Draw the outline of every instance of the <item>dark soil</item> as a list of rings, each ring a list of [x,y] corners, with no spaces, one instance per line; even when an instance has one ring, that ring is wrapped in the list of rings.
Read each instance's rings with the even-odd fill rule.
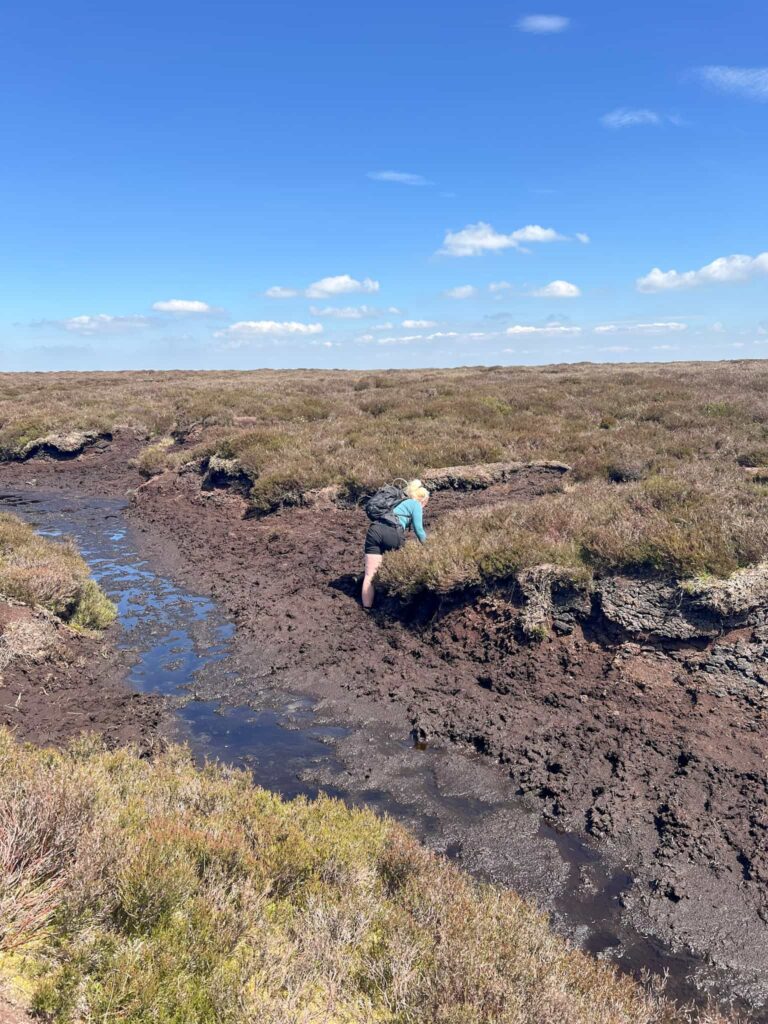
[[[75,633],[50,616],[43,617],[28,608],[0,601],[0,640],[7,644],[9,636],[31,636],[32,643],[10,643],[21,648],[0,671],[0,726],[8,727],[18,739],[42,745],[60,746],[83,731],[100,734],[109,747],[132,744],[147,752],[153,747],[163,715],[164,701],[157,696],[130,692],[123,682],[128,668],[125,658],[116,652],[109,640]]]
[[[532,804],[560,827],[590,836],[601,847],[623,858],[636,880],[625,906],[635,923],[677,946],[696,949],[733,974],[735,990],[757,1004],[768,995],[768,787],[766,772],[767,707],[758,690],[745,690],[724,662],[717,674],[697,669],[740,640],[751,640],[750,631],[695,648],[668,650],[582,629],[532,645],[517,636],[513,595],[500,594],[449,607],[421,606],[410,617],[389,615],[386,605],[371,616],[361,610],[357,595],[366,520],[361,512],[333,508],[284,510],[261,520],[243,518],[244,501],[225,491],[201,492],[199,476],[165,474],[138,490],[130,515],[156,565],[197,591],[212,595],[236,622],[240,657],[248,662],[252,689],[262,683],[323,698],[337,720],[397,727],[425,742],[453,741],[498,762]],[[11,486],[45,485],[118,494],[139,480],[125,469],[126,441],[117,439],[114,450],[58,464],[45,460],[0,469],[0,480]],[[534,470],[522,473],[512,483],[478,492],[441,492],[431,499],[426,528],[447,510],[503,500],[524,501],[559,484],[552,474]],[[236,697],[247,703],[247,688]]]

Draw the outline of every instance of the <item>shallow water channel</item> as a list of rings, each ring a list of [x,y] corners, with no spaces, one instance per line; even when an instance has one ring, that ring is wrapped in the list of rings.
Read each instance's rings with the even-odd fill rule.
[[[48,537],[72,536],[102,587],[118,605],[120,630],[117,644],[131,655],[130,688],[166,695],[175,704],[179,738],[187,740],[198,762],[209,758],[248,768],[257,783],[290,798],[300,794],[315,796],[320,789],[351,802],[371,806],[400,820],[429,845],[455,859],[476,876],[511,886],[549,911],[558,928],[591,953],[610,960],[635,975],[648,971],[668,975],[668,991],[680,999],[700,1001],[703,989],[723,998],[728,986],[700,961],[683,953],[674,953],[629,927],[621,919],[626,899],[631,899],[632,878],[618,865],[611,865],[577,837],[556,832],[515,795],[513,784],[488,760],[449,748],[416,749],[410,737],[376,729],[350,728],[328,719],[322,707],[267,684],[255,701],[253,680],[248,680],[249,706],[226,705],[197,693],[213,674],[222,681],[221,690],[232,695],[247,669],[233,657],[234,626],[212,600],[189,592],[157,573],[141,554],[120,500],[28,491],[0,494],[0,508],[15,513]]]

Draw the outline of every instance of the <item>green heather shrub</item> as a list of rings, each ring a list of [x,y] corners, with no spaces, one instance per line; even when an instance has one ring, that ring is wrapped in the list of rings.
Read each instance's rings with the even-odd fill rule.
[[[526,503],[505,504],[447,515],[430,533],[427,545],[410,544],[386,557],[379,578],[392,593],[409,598],[423,589],[443,593],[458,589],[487,585],[513,577],[522,569],[551,562],[569,569],[575,581],[584,581],[594,573],[655,573],[681,578],[708,573],[720,577],[768,558],[768,501],[763,491],[745,479],[737,469],[697,463],[647,477],[640,481],[618,485],[596,480]]]
[[[682,1024],[691,1016],[606,965],[571,948],[550,930],[545,916],[511,892],[472,882],[446,861],[422,848],[395,823],[327,798],[286,802],[252,785],[248,774],[220,767],[193,768],[186,750],[174,746],[150,762],[128,751],[107,752],[85,739],[65,753],[24,747],[0,734],[0,930],[0,972],[14,970],[31,987],[33,1009],[47,1021],[140,1024],[506,1024]],[[722,1017],[703,1014],[701,1023],[724,1024]]]
[[[0,594],[33,605],[41,605],[53,612],[75,628],[88,629],[103,629],[116,617],[116,608],[90,576],[88,567],[71,541],[57,542],[37,534],[32,527],[10,514],[0,512]]]

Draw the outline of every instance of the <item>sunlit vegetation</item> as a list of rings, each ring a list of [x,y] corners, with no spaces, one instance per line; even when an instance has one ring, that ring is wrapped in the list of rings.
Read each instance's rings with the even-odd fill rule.
[[[400,594],[427,586],[442,590],[494,580],[543,558],[589,573],[624,570],[683,574],[709,572],[721,575],[768,556],[766,479],[768,456],[768,365],[759,361],[726,363],[602,366],[502,367],[390,372],[263,371],[222,373],[25,374],[0,376],[0,453],[10,456],[32,438],[63,428],[115,431],[128,426],[141,432],[147,443],[136,464],[145,477],[215,456],[235,463],[253,511],[267,513],[283,505],[301,505],[307,492],[332,484],[353,501],[393,477],[422,476],[428,469],[507,460],[559,460],[572,465],[567,496],[545,496],[529,509],[509,507],[445,519],[424,550],[401,552],[381,576]]]
[[[527,1024],[683,1024],[692,1017],[609,967],[570,948],[550,930],[546,918],[511,892],[474,883],[454,867],[419,846],[399,825],[331,799],[285,801],[252,785],[249,775],[223,768],[194,769],[184,748],[174,747],[149,762],[128,751],[107,752],[85,739],[66,753],[21,746],[0,731],[0,971],[27,989],[34,1012],[57,1024],[82,1021],[171,1024]],[[699,1019],[715,1024],[723,1018],[705,1013]]]
[[[12,598],[33,606],[42,606],[57,615],[72,627],[87,630],[103,629],[113,621],[116,615],[116,608],[91,577],[89,568],[71,541],[60,542],[38,535],[32,527],[10,514],[0,512],[0,596]]]

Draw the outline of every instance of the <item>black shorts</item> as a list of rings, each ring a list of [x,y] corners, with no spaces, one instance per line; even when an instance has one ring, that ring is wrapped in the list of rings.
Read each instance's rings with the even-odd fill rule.
[[[377,522],[371,524],[366,534],[364,550],[366,555],[382,555],[390,551],[399,549],[405,541],[405,532],[387,523]]]

